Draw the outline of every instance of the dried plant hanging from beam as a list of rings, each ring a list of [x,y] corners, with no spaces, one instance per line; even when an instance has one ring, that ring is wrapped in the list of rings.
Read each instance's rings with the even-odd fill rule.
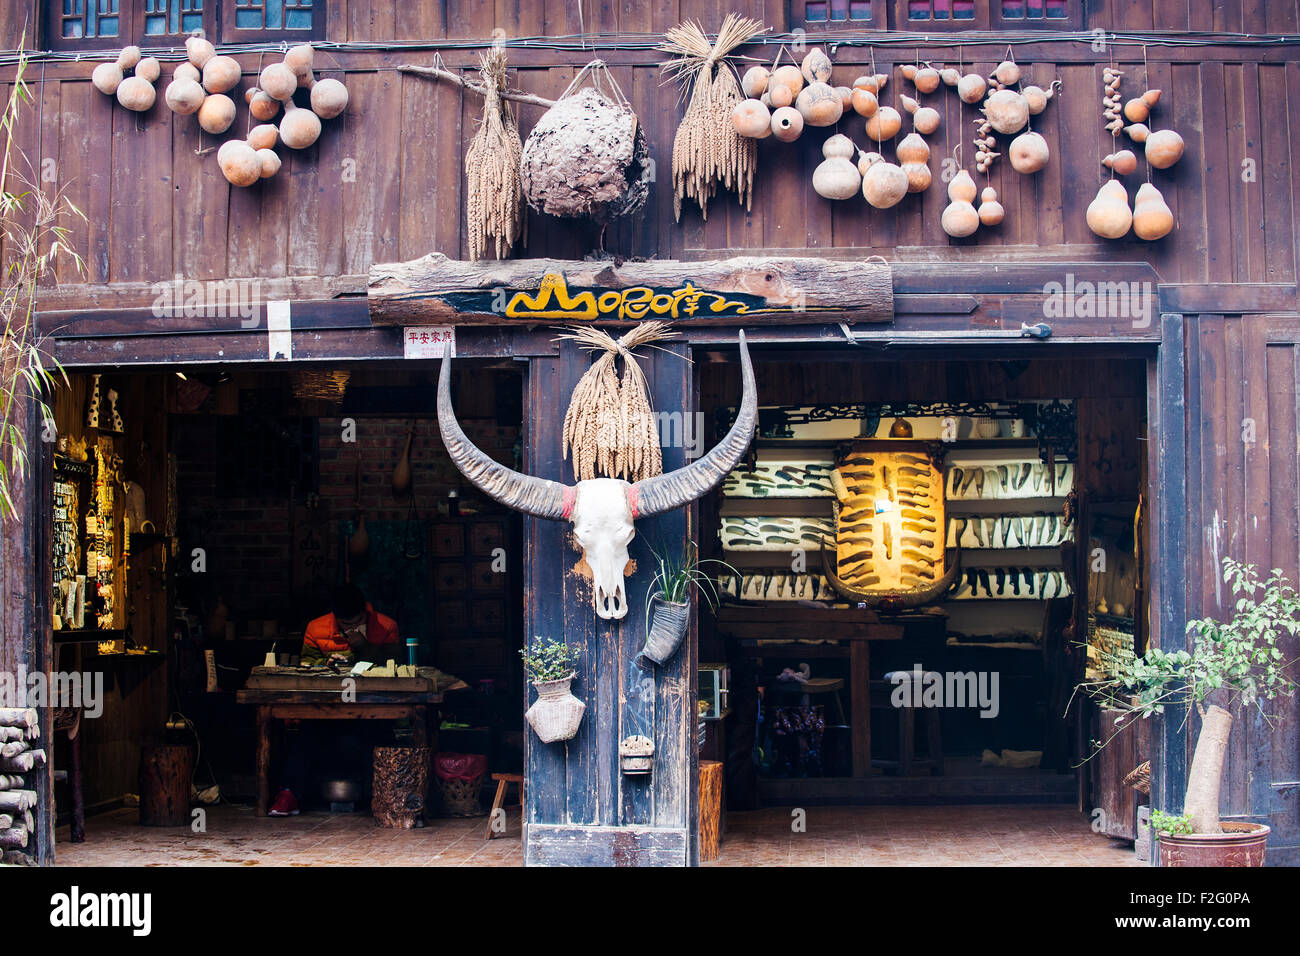
[[[635,348],[675,336],[669,322],[648,320],[617,339],[601,329],[590,326],[573,327],[559,336],[591,351],[603,351],[574,388],[563,426],[563,457],[572,456],[574,472],[579,481],[597,477],[620,477],[632,483],[662,473],[662,452],[645,376],[631,352]],[[623,375],[619,376],[615,363],[620,356],[624,362]]]
[[[495,48],[479,57],[485,95],[482,122],[466,152],[465,165],[467,184],[466,212],[468,225],[470,258],[476,260],[484,258],[491,240],[497,260],[507,257],[516,241],[527,238],[520,174],[522,143],[513,113],[499,95],[506,85],[506,59],[504,50]]]
[[[748,211],[751,205],[753,172],[756,164],[757,140],[739,135],[730,119],[734,107],[744,99],[736,75],[725,59],[730,52],[768,29],[759,21],[728,14],[713,45],[699,24],[689,20],[669,30],[660,50],[674,55],[661,69],[691,89],[688,103],[675,137],[673,151],[674,214],[679,222],[683,197],[696,200],[707,220],[707,204],[719,187],[735,192]]]

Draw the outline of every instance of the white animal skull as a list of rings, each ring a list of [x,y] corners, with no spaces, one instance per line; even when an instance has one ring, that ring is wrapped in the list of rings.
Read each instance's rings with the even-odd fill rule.
[[[572,517],[573,531],[593,576],[594,603],[597,615],[603,619],[622,619],[627,612],[624,572],[629,560],[628,547],[635,533],[632,514],[627,495],[633,486],[620,479],[598,478],[579,482],[576,487]]]
[[[450,400],[450,358],[443,358],[438,387],[438,415],[440,431],[452,461],[473,485],[504,505],[537,517],[572,521],[575,537],[593,574],[594,605],[598,616],[609,621],[624,618],[628,610],[624,577],[636,518],[664,513],[697,500],[718,484],[740,463],[751,441],[757,420],[757,400],[753,372],[743,331],[739,333],[743,394],[735,422],[725,436],[708,454],[681,468],[631,484],[621,479],[603,478],[584,480],[573,486],[518,473],[493,460],[470,442],[455,419]]]

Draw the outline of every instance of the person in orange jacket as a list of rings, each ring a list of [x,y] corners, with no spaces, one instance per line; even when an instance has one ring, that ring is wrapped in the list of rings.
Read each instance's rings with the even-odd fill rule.
[[[332,612],[310,621],[305,631],[301,656],[302,663],[322,663],[332,660],[384,662],[391,658],[396,659],[400,645],[397,624],[393,619],[377,612],[366,600],[360,589],[350,584],[343,584],[334,591],[331,601]],[[291,727],[296,732],[287,736],[285,762],[282,772],[284,783],[268,811],[271,817],[286,817],[299,814],[300,807],[294,791],[305,792],[307,780],[308,745],[314,742],[320,751],[321,738],[303,737],[303,728]],[[328,746],[333,751],[367,751],[355,735],[330,736]]]
[[[396,659],[400,644],[397,624],[393,619],[376,611],[366,600],[361,590],[354,585],[344,583],[334,591],[331,602],[332,612],[312,620],[305,629],[301,659],[303,663],[321,663],[331,660],[371,661],[381,665],[389,658]]]

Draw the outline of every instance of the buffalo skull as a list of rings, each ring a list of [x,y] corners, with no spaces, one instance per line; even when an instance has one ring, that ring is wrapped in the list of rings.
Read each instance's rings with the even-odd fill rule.
[[[622,619],[627,613],[624,573],[636,518],[660,514],[691,503],[713,489],[739,464],[747,450],[758,418],[755,382],[743,331],[738,334],[744,395],[735,421],[726,435],[708,454],[681,468],[634,483],[612,478],[589,479],[568,485],[519,473],[493,460],[470,442],[455,418],[450,396],[450,356],[443,357],[439,377],[437,411],[441,435],[451,458],[463,475],[485,494],[508,507],[536,517],[571,521],[575,536],[593,575],[595,611],[603,619]]]

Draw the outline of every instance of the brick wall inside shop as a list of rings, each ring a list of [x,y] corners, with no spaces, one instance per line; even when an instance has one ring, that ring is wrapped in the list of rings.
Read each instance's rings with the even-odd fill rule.
[[[178,484],[183,548],[204,547],[208,569],[202,579],[194,578],[197,605],[205,618],[221,597],[241,634],[248,620],[279,619],[286,631],[300,630],[310,616],[324,612],[324,589],[303,586],[304,574],[295,573],[292,518],[295,505],[287,496],[234,497],[217,493],[219,445],[197,426],[177,430]],[[313,515],[323,530],[326,574],[336,581],[340,562],[339,522],[354,518],[357,459],[361,465],[361,505],[368,522],[406,520],[411,499],[394,495],[390,482],[405,443],[411,418],[356,416],[356,443],[343,443],[340,418],[319,418],[317,469],[319,505]],[[416,432],[412,447],[412,485],[420,518],[427,520],[446,512],[447,492],[456,487],[462,500],[485,512],[500,508],[468,487],[446,455],[433,418],[415,420]],[[495,419],[466,419],[461,424],[472,441],[495,459],[512,465],[520,427],[498,425]],[[304,520],[303,496],[297,502],[298,520]]]
[[[344,443],[341,418],[319,419],[319,493],[321,501],[337,518],[346,520],[356,512],[356,468],[360,462],[361,506],[368,521],[398,521],[407,518],[411,497],[393,495],[391,479],[402,453],[412,420],[381,417],[356,417],[355,443]],[[416,420],[411,454],[412,486],[416,506],[422,519],[446,512],[448,492],[455,488],[463,501],[472,500],[481,511],[496,510],[495,503],[483,498],[466,482],[446,455],[434,418]],[[493,419],[465,418],[460,421],[470,440],[495,460],[514,466],[515,448],[521,430],[516,426],[501,426]]]

